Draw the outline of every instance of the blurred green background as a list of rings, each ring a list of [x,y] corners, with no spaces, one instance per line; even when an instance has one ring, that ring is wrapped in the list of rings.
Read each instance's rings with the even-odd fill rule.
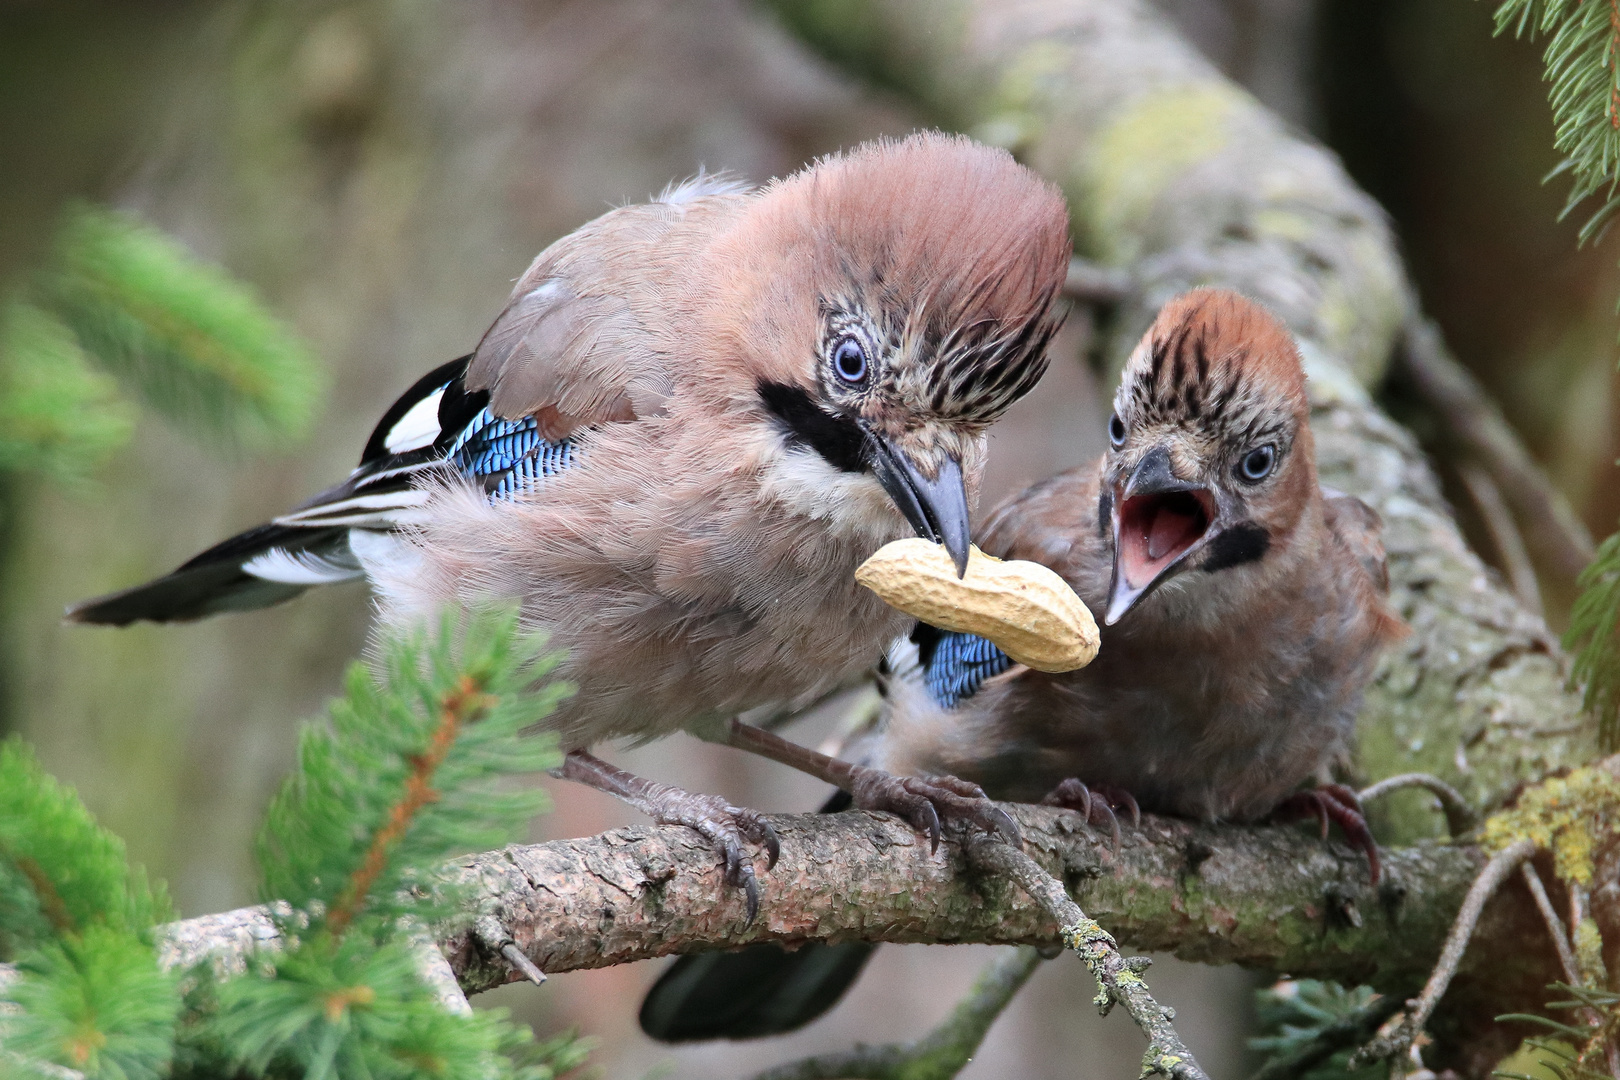
[[[730,0],[381,0],[123,4],[38,2],[0,6],[0,289],[24,290],[48,268],[67,208],[86,199],[130,213],[245,283],[303,342],[323,378],[302,432],[245,440],[197,429],[150,408],[78,417],[134,431],[82,481],[15,471],[0,478],[0,726],[20,732],[194,915],[251,900],[250,836],[291,755],[299,720],[314,713],[364,644],[369,604],[361,587],[320,590],[282,608],[181,627],[96,630],[62,625],[66,603],[142,580],[334,483],[353,463],[375,417],[423,371],[470,349],[536,251],[589,218],[706,166],[764,180],[838,147],[931,123],[905,101],[853,83],[804,50],[767,16]],[[1491,37],[1491,5],[1473,0],[1162,0],[1163,10],[1224,70],[1298,126],[1330,144],[1393,216],[1425,304],[1599,537],[1620,517],[1616,456],[1617,251],[1575,249],[1576,222],[1556,223],[1563,189],[1539,181],[1556,162],[1537,46]],[[657,964],[572,975],[491,995],[546,1030],[573,1023],[601,1036],[604,1075],[632,1077],[665,1060],[678,1076],[736,1075],[807,1050],[913,1036],[946,1012],[988,954],[985,948],[884,949],[856,994],[811,1031],[763,1045],[667,1050],[639,1037],[633,1014]],[[1141,1038],[1123,1017],[1096,1020],[1080,965],[1050,964],[994,1031],[968,1076],[1127,1076]],[[996,432],[986,501],[1100,451],[1100,397],[1085,368],[1087,321],[1071,318],[1048,383]],[[770,810],[811,809],[823,794],[805,778],[679,737],[618,758],[658,776]],[[1181,1030],[1217,1077],[1238,1071],[1249,1022],[1248,976],[1170,963],[1155,969],[1155,991],[1181,1011]],[[635,816],[598,793],[563,786],[535,836],[586,835]],[[1550,621],[1560,626],[1569,595],[1547,582]],[[799,729],[812,742],[827,733],[825,717]]]

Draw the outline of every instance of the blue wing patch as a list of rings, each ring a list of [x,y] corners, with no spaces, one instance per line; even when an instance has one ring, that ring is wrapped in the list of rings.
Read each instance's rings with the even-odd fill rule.
[[[448,462],[462,474],[481,483],[492,502],[509,499],[538,480],[557,474],[577,460],[578,449],[571,440],[548,441],[540,435],[535,417],[510,420],[496,418],[487,407],[478,413],[457,438],[446,455]]]
[[[932,697],[942,708],[951,709],[977,692],[984,681],[1009,669],[1013,661],[993,643],[979,636],[957,632],[942,631],[926,663],[924,674],[925,683]]]

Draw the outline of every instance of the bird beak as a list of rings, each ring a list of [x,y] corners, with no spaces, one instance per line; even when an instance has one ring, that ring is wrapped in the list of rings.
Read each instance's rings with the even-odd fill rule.
[[[1143,458],[1121,490],[1114,492],[1112,515],[1114,542],[1113,573],[1105,625],[1114,625],[1143,598],[1188,565],[1188,557],[1214,535],[1217,512],[1214,496],[1208,488],[1175,477],[1167,450],[1160,445]]]
[[[965,486],[959,461],[951,456],[944,457],[933,480],[928,479],[909,456],[886,438],[869,431],[870,461],[873,473],[920,537],[944,545],[954,561],[959,577],[965,576],[970,545],[969,516]]]

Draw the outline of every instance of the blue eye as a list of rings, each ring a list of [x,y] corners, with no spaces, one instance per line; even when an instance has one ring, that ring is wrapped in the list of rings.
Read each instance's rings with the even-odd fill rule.
[[[853,337],[844,337],[837,342],[832,352],[832,363],[835,371],[840,379],[847,383],[854,384],[860,383],[866,378],[868,371],[867,357],[861,344]]]
[[[1115,412],[1110,418],[1108,426],[1108,433],[1111,444],[1117,449],[1125,443],[1127,433],[1124,423]]]
[[[1250,451],[1242,460],[1239,469],[1240,478],[1248,482],[1257,482],[1265,478],[1271,471],[1275,463],[1276,453],[1273,445],[1267,444]]]

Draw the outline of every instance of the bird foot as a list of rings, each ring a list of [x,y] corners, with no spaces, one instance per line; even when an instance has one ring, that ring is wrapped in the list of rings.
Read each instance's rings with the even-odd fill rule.
[[[1351,848],[1364,853],[1368,859],[1370,884],[1376,886],[1381,878],[1381,866],[1378,848],[1366,821],[1360,800],[1355,791],[1340,784],[1323,784],[1313,789],[1297,792],[1285,798],[1272,813],[1271,819],[1280,823],[1313,817],[1319,821],[1322,839],[1327,839],[1330,822],[1336,822],[1343,831]]]
[[[766,851],[768,871],[776,865],[780,855],[780,842],[774,829],[757,811],[733,806],[718,796],[691,793],[674,786],[650,781],[627,772],[582,751],[569,752],[558,774],[613,794],[661,824],[684,825],[696,831],[711,844],[723,867],[725,884],[744,891],[748,925],[756,918],[759,902],[759,890],[752,858],[745,853],[744,843],[756,845]]]
[[[686,825],[709,841],[724,868],[724,879],[727,885],[742,889],[745,895],[748,925],[755,919],[759,904],[759,890],[752,858],[744,853],[744,842],[763,848],[767,856],[767,871],[774,868],[780,856],[780,842],[772,826],[753,810],[733,806],[717,796],[690,793],[678,788],[667,788],[658,802],[646,811],[657,823]]]
[[[1099,785],[1093,788],[1076,778],[1068,778],[1061,782],[1040,801],[1042,805],[1055,806],[1078,811],[1090,825],[1107,825],[1111,829],[1114,851],[1119,851],[1122,839],[1116,810],[1129,811],[1133,826],[1139,826],[1141,818],[1140,808],[1135,799],[1128,791],[1109,785]]]
[[[978,827],[987,833],[997,834],[1015,847],[1022,847],[1021,831],[1011,817],[987,797],[979,785],[950,776],[896,776],[875,768],[854,766],[849,785],[856,808],[894,813],[930,837],[930,852],[936,851],[941,837],[941,823],[954,821]]]

